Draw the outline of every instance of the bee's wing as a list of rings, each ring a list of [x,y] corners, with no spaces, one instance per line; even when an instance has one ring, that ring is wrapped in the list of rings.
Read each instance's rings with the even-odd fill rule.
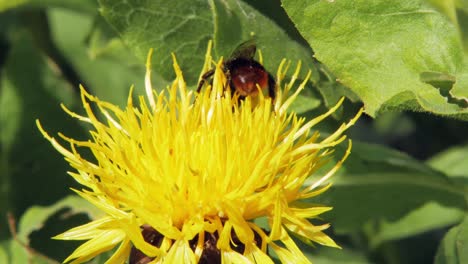
[[[232,53],[230,58],[238,58],[253,59],[255,55],[256,51],[256,44],[255,39],[251,39],[242,43],[238,46],[236,48]]]

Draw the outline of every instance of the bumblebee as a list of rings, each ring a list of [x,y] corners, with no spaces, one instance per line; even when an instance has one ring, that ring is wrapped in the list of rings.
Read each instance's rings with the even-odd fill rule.
[[[276,93],[275,88],[276,84],[275,80],[271,74],[257,61],[254,58],[256,51],[256,46],[254,41],[250,40],[239,45],[227,60],[222,64],[222,69],[226,76],[232,95],[237,94],[242,101],[247,96],[257,95],[259,91],[257,85],[261,88],[261,90],[267,89],[270,97],[275,101]],[[211,79],[214,73],[214,69],[213,69],[203,74],[197,88],[197,93],[199,93],[205,83]]]

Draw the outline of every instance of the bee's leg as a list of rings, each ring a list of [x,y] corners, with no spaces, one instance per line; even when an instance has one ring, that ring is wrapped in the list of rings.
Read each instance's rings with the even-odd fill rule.
[[[225,70],[226,82],[226,86],[229,86],[230,91],[231,95],[231,98],[233,98],[236,96],[238,96],[238,102],[240,103],[241,100],[243,100],[242,96],[239,95],[232,80],[231,75],[229,70],[227,70],[226,72]],[[224,91],[226,91],[228,87],[224,87]]]
[[[226,81],[226,86],[229,86],[231,92],[231,96],[234,96],[235,90],[235,86],[233,84],[230,72],[231,71],[227,70],[225,71]],[[223,87],[223,90],[226,91],[227,87]]]
[[[196,89],[197,94],[200,93],[201,89],[207,80],[212,77],[214,73],[214,69],[213,69],[206,72],[202,75],[200,80],[198,84],[197,91]]]
[[[276,82],[274,78],[271,74],[268,74],[268,92],[270,97],[271,97],[273,103],[275,101],[276,97]]]

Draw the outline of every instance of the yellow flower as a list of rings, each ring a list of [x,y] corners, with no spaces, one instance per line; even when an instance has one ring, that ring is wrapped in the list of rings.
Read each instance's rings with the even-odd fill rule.
[[[329,224],[315,225],[307,221],[332,208],[313,204],[306,201],[330,188],[328,181],[349,154],[351,143],[343,158],[326,174],[316,178],[311,177],[329,158],[334,146],[345,140],[344,131],[355,123],[361,112],[330,135],[320,140],[318,131],[311,133],[311,128],[334,112],[343,100],[326,113],[309,121],[287,112],[288,108],[305,85],[309,76],[296,86],[300,63],[288,84],[283,82],[288,66],[283,60],[277,72],[277,96],[273,104],[270,98],[260,94],[254,98],[248,97],[240,102],[229,94],[221,60],[216,65],[212,86],[202,90],[198,95],[187,89],[180,69],[174,56],[174,69],[177,76],[170,87],[158,93],[151,87],[150,53],[148,57],[146,80],[146,98],[139,96],[137,105],[133,103],[131,90],[126,108],[122,110],[89,94],[81,86],[81,97],[86,116],[81,116],[63,107],[68,114],[92,126],[91,140],[79,141],[59,134],[60,138],[69,143],[69,149],[63,146],[37,123],[42,133],[65,158],[76,171],[68,173],[85,188],[76,192],[104,212],[106,216],[72,229],[54,238],[66,240],[87,240],[68,257],[65,262],[81,263],[120,245],[107,263],[124,263],[129,257],[137,260],[143,258],[159,263],[274,263],[266,250],[268,246],[284,263],[309,263],[289,234],[293,234],[305,240],[332,247],[339,247],[323,231]],[[93,161],[80,157],[79,149],[89,149],[95,157]],[[206,57],[205,70],[212,64],[209,47]],[[98,118],[90,104],[95,104],[104,118]],[[263,219],[266,224],[259,225],[257,219]]]

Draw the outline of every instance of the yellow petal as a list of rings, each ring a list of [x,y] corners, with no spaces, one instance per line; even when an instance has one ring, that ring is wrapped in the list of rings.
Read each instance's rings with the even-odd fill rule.
[[[180,240],[175,243],[172,246],[168,253],[165,257],[164,262],[167,263],[178,263],[197,264],[198,262],[196,257],[194,253],[191,249],[187,241]]]
[[[64,262],[67,262],[71,260],[75,260],[71,263],[81,263],[91,259],[96,256],[113,248],[113,247],[124,239],[125,235],[122,231],[118,230],[110,230],[108,231],[103,231],[93,238],[89,240],[76,249]]]

